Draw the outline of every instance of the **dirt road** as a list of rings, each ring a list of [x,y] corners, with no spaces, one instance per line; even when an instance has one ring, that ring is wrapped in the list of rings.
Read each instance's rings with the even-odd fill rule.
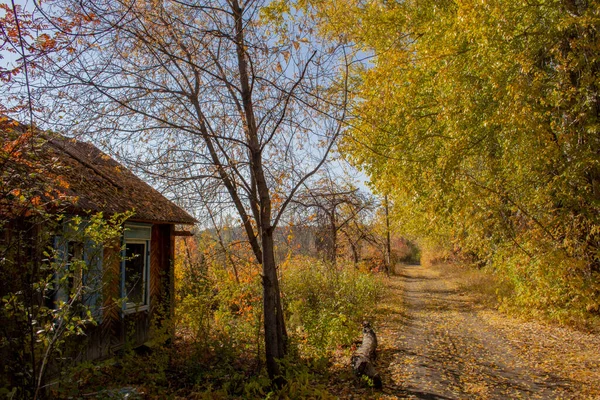
[[[600,336],[564,328],[514,319],[491,309],[479,305],[475,297],[461,289],[457,275],[445,272],[443,268],[414,265],[404,267],[398,271],[400,275],[389,279],[389,291],[379,311],[379,358],[377,364],[384,381],[383,398],[438,399],[600,399]]]

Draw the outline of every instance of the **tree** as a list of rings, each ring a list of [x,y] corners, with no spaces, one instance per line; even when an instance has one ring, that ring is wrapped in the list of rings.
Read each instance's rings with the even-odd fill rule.
[[[262,265],[265,342],[268,373],[272,379],[281,375],[277,361],[286,354],[286,337],[274,251],[273,234],[288,205],[299,189],[316,173],[330,153],[340,133],[345,115],[345,91],[333,90],[344,86],[348,60],[344,47],[317,39],[310,28],[310,19],[300,11],[287,14],[285,5],[274,7],[263,1],[139,1],[127,0],[103,2],[58,0],[48,7],[49,12],[83,16],[91,22],[78,33],[84,34],[74,55],[62,54],[59,67],[45,86],[58,98],[65,99],[62,122],[71,130],[94,136],[129,165],[143,169],[172,192],[185,193],[194,199],[196,191],[213,191],[213,199],[223,202],[239,217],[257,262]]]
[[[341,182],[328,174],[300,193],[297,198],[293,201],[296,209],[301,208],[313,213],[313,219],[321,231],[318,235],[319,247],[321,247],[325,257],[332,265],[336,264],[340,242],[338,237],[340,232],[345,234],[349,242],[353,255],[354,262],[358,263],[358,242],[367,236],[356,231],[357,236],[350,234],[352,226],[360,231],[361,222],[358,221],[362,215],[373,206],[372,201],[367,196],[351,184]]]
[[[44,73],[49,56],[63,50],[73,51],[71,45],[76,36],[72,34],[75,28],[83,22],[82,16],[76,15],[69,19],[57,18],[50,21],[44,16],[40,9],[31,5],[25,6],[12,1],[0,4],[0,79],[1,85],[0,115],[20,115],[32,125],[34,121],[34,112],[36,105],[32,96],[31,84],[34,78]]]
[[[367,198],[365,202],[358,208],[351,211],[354,215],[346,224],[340,227],[340,232],[345,236],[345,242],[341,240],[341,245],[345,244],[350,250],[354,266],[357,267],[361,257],[362,250],[364,243],[376,243],[376,236],[373,230],[373,215],[376,206],[372,199]]]
[[[47,20],[38,9],[23,7],[13,1],[9,4],[0,4],[0,59],[8,58],[0,67],[1,96],[0,107],[0,299],[0,349],[3,359],[0,393],[12,398],[35,399],[44,397],[46,378],[49,370],[60,368],[69,355],[79,350],[71,341],[74,335],[84,336],[86,327],[96,322],[101,306],[99,302],[106,279],[98,268],[104,244],[118,243],[122,233],[122,224],[131,214],[117,215],[106,218],[100,213],[87,216],[86,220],[78,216],[67,218],[68,210],[78,202],[75,197],[67,195],[68,183],[64,176],[66,166],[60,164],[44,147],[53,145],[54,134],[37,129],[34,111],[39,106],[32,92],[32,82],[43,73],[51,54],[73,49],[69,46],[76,36],[70,35],[71,30],[81,22],[81,18]],[[6,115],[21,115],[29,124],[24,126]]]
[[[523,305],[546,307],[593,309],[598,290],[600,239],[598,235],[600,187],[600,131],[598,127],[600,112],[597,36],[600,20],[598,2],[560,1],[531,3],[496,0],[483,2],[427,1],[373,2],[352,1],[342,10],[331,1],[309,2],[323,22],[321,26],[326,35],[342,35],[375,57],[358,73],[353,108],[356,119],[344,145],[354,163],[363,166],[380,192],[389,193],[394,205],[394,218],[422,237],[441,242],[470,255],[480,265],[490,265],[504,273],[508,285],[519,285]]]

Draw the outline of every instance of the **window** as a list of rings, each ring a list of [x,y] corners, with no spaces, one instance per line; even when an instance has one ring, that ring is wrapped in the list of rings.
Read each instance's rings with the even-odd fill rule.
[[[146,304],[145,282],[147,281],[146,252],[146,243],[126,242],[125,259],[125,271],[124,278],[125,296],[127,299],[127,306],[130,308]]]
[[[121,273],[122,277],[121,282],[122,297],[126,300],[123,305],[123,311],[128,312],[143,311],[148,309],[149,301],[149,283],[150,277],[149,273],[150,257],[150,243],[151,225],[141,224],[125,224],[123,260],[121,266]]]
[[[63,235],[54,237],[54,244],[55,256],[52,261],[53,277],[45,294],[45,305],[49,308],[56,309],[60,301],[68,304],[82,317],[86,317],[88,309],[96,321],[100,321],[102,309],[101,303],[103,246],[99,246],[83,237],[84,236],[67,225],[63,228]]]

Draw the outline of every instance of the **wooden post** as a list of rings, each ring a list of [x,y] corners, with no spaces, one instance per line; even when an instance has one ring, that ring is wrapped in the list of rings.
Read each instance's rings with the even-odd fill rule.
[[[373,364],[376,357],[377,339],[374,331],[368,321],[363,321],[363,338],[361,346],[355,352],[351,359],[351,363],[354,373],[358,376],[364,375],[372,379],[375,388],[380,389],[382,388],[382,381]]]

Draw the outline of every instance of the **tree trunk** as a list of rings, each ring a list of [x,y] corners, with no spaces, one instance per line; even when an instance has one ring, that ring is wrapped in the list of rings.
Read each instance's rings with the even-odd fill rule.
[[[287,348],[287,333],[285,327],[281,302],[274,252],[274,243],[272,229],[264,231],[262,236],[263,258],[262,262],[263,270],[263,289],[265,344],[266,360],[267,369],[270,379],[278,383],[283,382],[279,365],[277,361],[285,356]]]
[[[391,246],[390,229],[389,210],[388,195],[386,194],[384,198],[385,204],[385,210],[386,232],[386,250],[385,259],[386,269],[386,273],[389,277],[391,266]]]
[[[329,250],[329,259],[333,266],[337,265],[336,264],[337,254],[337,229],[338,229],[336,220],[335,215],[335,207],[333,211],[330,215],[331,247]]]
[[[263,296],[266,364],[269,376],[274,383],[281,385],[284,381],[277,360],[285,357],[287,336],[283,317],[275,259],[273,234],[274,228],[271,224],[271,204],[270,193],[263,168],[262,151],[254,111],[250,78],[251,70],[248,65],[246,42],[244,36],[245,28],[243,18],[244,11],[237,0],[232,0],[230,4],[235,23],[235,39],[243,110],[242,117],[245,131],[247,135],[250,164],[250,168],[252,175],[252,193],[258,195],[258,199],[251,199],[253,214],[259,216],[257,223],[260,234],[262,247],[262,255],[257,254],[257,258],[263,267]]]
[[[353,260],[354,266],[357,270],[358,269],[359,257],[358,248],[357,244],[350,241],[350,245],[353,257]]]

